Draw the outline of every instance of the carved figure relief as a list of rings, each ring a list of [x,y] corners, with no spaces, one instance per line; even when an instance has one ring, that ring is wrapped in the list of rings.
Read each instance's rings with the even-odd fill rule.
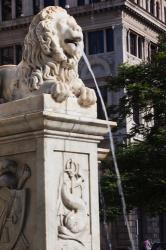
[[[17,162],[10,160],[0,160],[0,250],[26,250],[30,247],[27,240],[23,233],[23,226],[25,213],[26,201],[26,191],[27,190],[23,189],[25,183],[30,176],[30,169],[26,164],[22,169],[18,169]]]
[[[84,234],[87,229],[88,217],[87,211],[86,204],[83,198],[84,187],[84,183],[85,181],[83,175],[80,173],[79,164],[75,163],[72,159],[69,159],[66,164],[65,167],[63,175],[61,176],[60,193],[60,202],[58,210],[59,221],[58,232],[58,236],[60,239],[69,240],[73,240],[78,242],[82,245],[84,246],[85,245],[83,241],[81,240],[81,236]]]
[[[63,102],[67,97],[72,95],[76,96],[79,104],[85,107],[90,106],[96,102],[96,95],[93,89],[87,88],[79,77],[78,72],[78,64],[83,52],[83,36],[81,27],[76,22],[74,18],[68,14],[66,10],[57,6],[50,6],[39,12],[33,19],[30,25],[28,34],[26,35],[24,43],[22,60],[18,66],[14,65],[0,66],[0,102],[6,102],[25,97],[33,94],[48,93],[52,95],[56,102]]]

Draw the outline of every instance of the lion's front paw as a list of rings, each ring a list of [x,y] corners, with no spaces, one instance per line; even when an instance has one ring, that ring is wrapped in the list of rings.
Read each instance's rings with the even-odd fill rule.
[[[51,93],[53,98],[54,98],[55,101],[60,103],[67,99],[67,98],[70,94],[70,92],[69,88],[67,84],[59,83],[57,83],[53,85],[51,89]]]
[[[80,94],[78,99],[78,103],[81,105],[79,106],[88,107],[96,103],[97,99],[96,95],[94,90],[86,87],[82,87],[80,90]]]

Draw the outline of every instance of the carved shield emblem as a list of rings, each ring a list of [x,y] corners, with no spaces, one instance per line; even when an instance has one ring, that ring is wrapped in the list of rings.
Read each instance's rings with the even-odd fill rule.
[[[25,242],[21,243],[25,238],[22,234],[22,230],[24,219],[25,212],[26,190],[15,190],[6,188],[2,188],[0,192],[0,205],[1,203],[0,210],[0,250],[22,249],[27,249]],[[22,248],[19,247],[19,245],[22,245]]]

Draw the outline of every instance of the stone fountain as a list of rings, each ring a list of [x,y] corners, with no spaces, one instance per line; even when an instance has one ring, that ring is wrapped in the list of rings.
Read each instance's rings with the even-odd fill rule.
[[[100,250],[99,227],[98,175],[97,146],[107,132],[107,122],[97,119],[96,102],[96,96],[94,90],[87,88],[79,77],[78,72],[78,63],[82,55],[83,47],[83,37],[81,29],[73,18],[63,8],[53,6],[45,8],[33,18],[29,31],[25,39],[24,44],[22,60],[19,65],[0,66],[0,73],[0,205],[0,250]]]

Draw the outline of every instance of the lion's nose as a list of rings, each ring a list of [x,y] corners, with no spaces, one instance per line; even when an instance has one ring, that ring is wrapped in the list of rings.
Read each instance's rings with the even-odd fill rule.
[[[81,30],[81,28],[79,26],[73,25],[72,30],[76,32],[80,32]]]
[[[81,30],[81,29],[78,25],[76,28],[76,31],[80,32]]]

